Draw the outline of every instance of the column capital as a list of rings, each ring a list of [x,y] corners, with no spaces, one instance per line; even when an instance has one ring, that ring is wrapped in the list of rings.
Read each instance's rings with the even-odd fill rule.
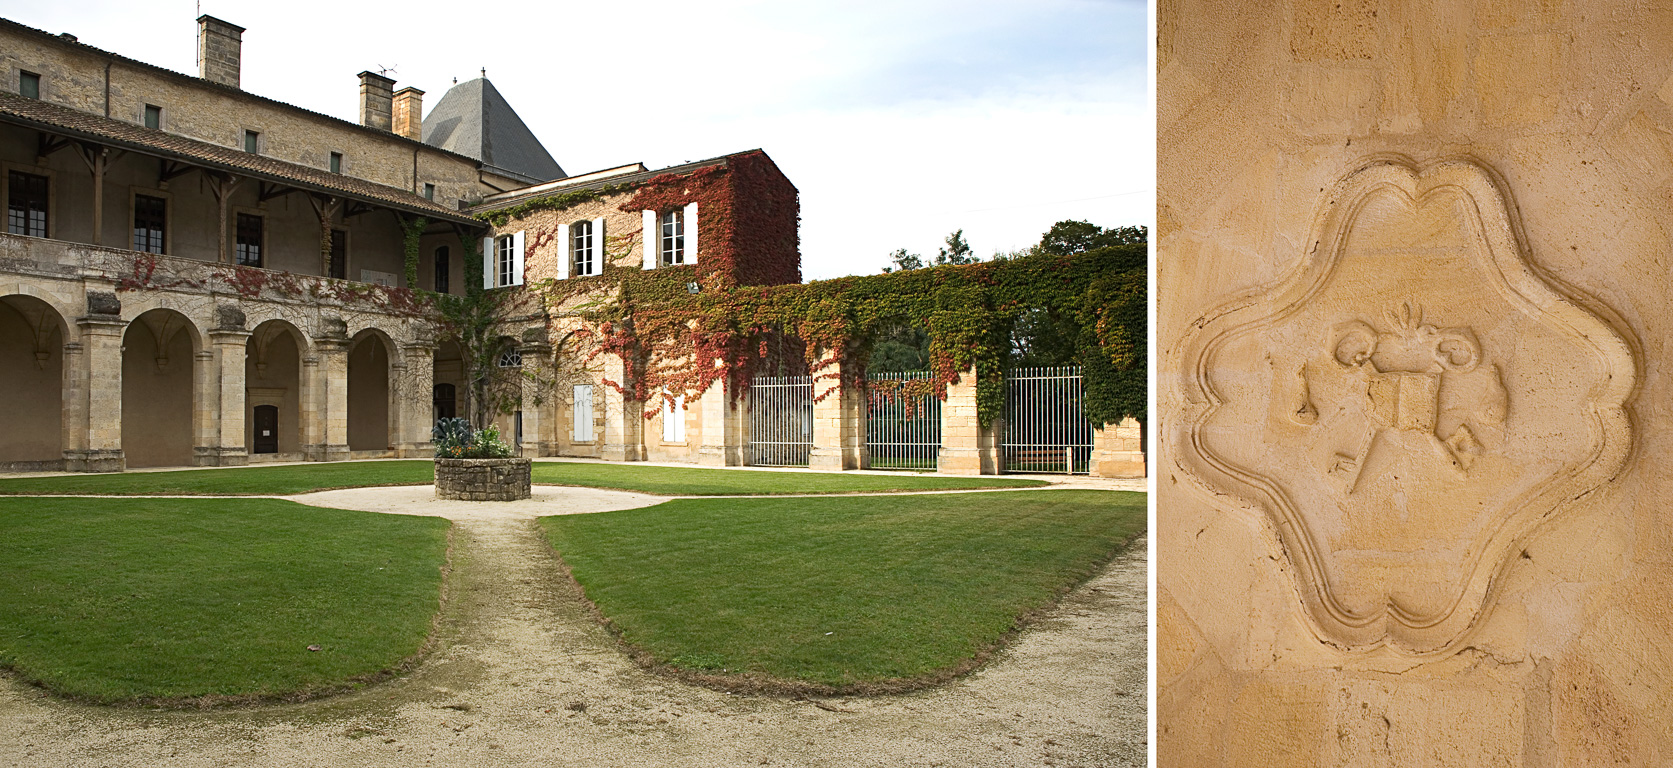
[[[75,321],[84,333],[89,333],[105,335],[116,335],[121,333],[130,322],[117,316],[97,315],[89,315],[76,318]]]
[[[240,329],[214,329],[206,333],[212,343],[216,345],[241,345],[247,343],[248,338],[253,334],[249,331]]]

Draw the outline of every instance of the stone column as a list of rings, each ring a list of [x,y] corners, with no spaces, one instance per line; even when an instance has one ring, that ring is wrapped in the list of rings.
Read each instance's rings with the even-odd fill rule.
[[[557,448],[555,429],[557,421],[552,375],[552,347],[544,339],[544,329],[530,329],[540,335],[526,334],[519,348],[522,363],[521,394],[521,409],[523,416],[523,442],[520,447],[522,456],[530,458],[555,455]]]
[[[122,399],[122,339],[127,323],[115,314],[92,314],[76,319],[80,332],[80,342],[66,344],[63,372],[65,383],[63,431],[65,467],[68,471],[93,472],[117,472],[125,470],[125,458],[121,443]]]
[[[599,458],[614,461],[645,461],[643,404],[630,398],[615,387],[602,382],[595,392],[595,405],[602,405],[605,424]],[[624,388],[629,388],[632,383],[626,380],[624,363],[616,356],[606,356],[603,377],[607,381],[612,381]]]
[[[426,340],[401,345],[401,363],[391,367],[397,374],[391,384],[396,396],[398,430],[394,442],[398,458],[429,458],[434,456],[433,432],[434,420],[434,355],[437,347]]]
[[[748,417],[747,388],[741,393],[736,391],[728,376],[723,376],[712,384],[701,396],[698,405],[701,423],[697,462],[702,465],[715,466],[744,466],[744,452],[748,438]]]
[[[851,365],[845,361],[839,361],[824,369],[825,373],[816,375],[813,386],[813,445],[809,458],[809,469],[848,470],[863,468],[867,462],[865,443],[867,406],[864,391],[853,379]],[[829,378],[834,370],[835,378]]]
[[[1089,472],[1093,476],[1119,478],[1146,478],[1146,457],[1142,449],[1142,424],[1128,416],[1118,424],[1107,424],[1094,432],[1094,444]]]
[[[305,361],[304,366],[307,382],[305,387],[313,412],[303,414],[309,425],[308,444],[304,448],[307,459],[317,461],[331,461],[347,459],[349,455],[347,436],[348,422],[348,404],[347,357],[349,341],[342,321],[328,318],[322,322],[322,332],[313,339],[315,353],[311,362]]]
[[[997,420],[985,428],[980,424],[977,401],[977,373],[972,368],[962,373],[957,381],[948,385],[946,399],[942,406],[942,443],[938,460],[938,472],[943,474],[972,475],[997,474],[1002,466],[998,436],[1002,431],[1002,424]]]
[[[245,431],[246,380],[245,365],[249,333],[241,328],[221,328],[208,332],[209,348],[197,353],[195,416],[198,424],[197,441],[194,447],[194,464],[198,466],[243,466],[248,460]]]

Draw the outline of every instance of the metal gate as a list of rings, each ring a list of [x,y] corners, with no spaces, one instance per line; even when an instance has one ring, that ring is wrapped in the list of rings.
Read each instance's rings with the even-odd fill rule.
[[[1084,416],[1082,375],[1079,366],[1013,369],[1006,378],[1005,434],[1001,444],[1005,472],[1083,474],[1088,472],[1093,444],[1093,424]]]
[[[748,464],[755,466],[807,466],[813,442],[812,376],[785,376],[781,377],[756,377],[751,380],[749,399],[750,430]]]
[[[932,372],[877,373],[868,375],[868,415],[866,423],[869,468],[885,470],[933,470],[937,468],[942,433],[941,400],[933,395],[906,396],[898,393],[905,382],[932,380]]]

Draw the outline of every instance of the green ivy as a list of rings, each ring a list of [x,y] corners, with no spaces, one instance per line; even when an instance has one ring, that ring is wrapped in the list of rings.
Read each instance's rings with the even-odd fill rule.
[[[405,286],[410,289],[418,289],[418,269],[421,237],[429,222],[427,218],[418,217],[402,221],[404,240],[404,266]]]

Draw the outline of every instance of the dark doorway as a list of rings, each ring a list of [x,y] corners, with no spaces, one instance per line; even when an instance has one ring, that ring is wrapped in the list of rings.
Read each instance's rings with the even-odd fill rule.
[[[347,279],[346,231],[333,229],[331,233],[330,270],[330,277],[341,279]]]
[[[278,454],[279,436],[278,416],[279,412],[278,407],[273,405],[260,405],[254,407],[253,436],[253,452],[257,454]]]
[[[433,391],[434,415],[435,419],[452,418],[456,417],[456,393],[454,385],[449,383],[434,384]]]

